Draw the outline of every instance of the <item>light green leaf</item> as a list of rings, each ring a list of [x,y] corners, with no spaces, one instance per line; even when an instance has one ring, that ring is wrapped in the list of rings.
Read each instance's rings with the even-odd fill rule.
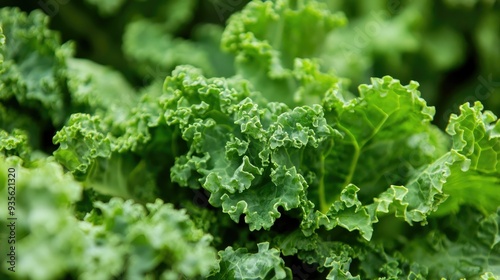
[[[329,32],[336,28],[345,24],[346,20],[342,14],[332,14],[321,1],[298,1],[280,0],[278,1],[252,1],[239,12],[232,15],[222,36],[221,44],[222,49],[236,55],[236,72],[252,82],[256,88],[269,100],[283,102],[292,105],[296,103],[301,104],[313,104],[333,84],[339,82],[338,78],[333,75],[321,75],[317,62],[308,61],[317,57]],[[317,79],[309,79],[313,76]],[[314,30],[313,34],[309,30]]]
[[[90,115],[77,113],[72,115],[66,126],[56,133],[53,140],[55,144],[59,144],[59,148],[54,153],[55,159],[72,172],[74,176],[88,187],[95,189],[99,193],[127,198],[134,198],[140,201],[152,201],[156,196],[156,189],[153,176],[147,166],[145,161],[136,161],[134,154],[116,152],[116,146],[112,144],[117,141],[106,132],[108,128],[102,124],[100,118],[96,116],[92,117]]]
[[[302,228],[307,235],[323,224],[328,230],[340,225],[349,230],[359,230],[363,237],[369,241],[373,231],[372,224],[378,222],[377,216],[393,211],[399,216],[410,215],[407,211],[414,211],[421,204],[434,203],[434,194],[423,198],[412,194],[419,191],[418,184],[402,187],[397,185],[404,183],[415,171],[432,162],[445,153],[448,143],[443,134],[430,124],[435,109],[427,106],[417,90],[418,84],[414,82],[407,86],[402,86],[399,81],[388,77],[372,80],[372,85],[361,85],[359,98],[349,99],[335,91],[330,91],[324,100],[325,118],[334,130],[329,144],[316,151],[317,164],[303,167],[317,174],[308,190],[309,203],[304,203],[302,209],[303,213]],[[426,208],[419,219],[424,219],[431,211]],[[409,203],[410,195],[414,200]]]
[[[55,32],[48,29],[48,16],[37,10],[27,15],[16,8],[5,8],[0,10],[0,25],[3,29],[2,44],[0,48],[0,54],[3,58],[2,74],[0,78],[0,101],[5,102],[14,99],[25,108],[30,108],[37,112],[44,119],[49,118],[54,125],[62,124],[67,113],[66,94],[64,90],[66,80],[65,65],[67,58],[72,55],[73,49],[71,44],[61,45],[59,35]]]
[[[460,206],[466,204],[482,210],[485,214],[490,213],[496,209],[500,203],[500,199],[497,194],[500,190],[500,123],[492,112],[488,111],[483,111],[483,107],[480,102],[476,102],[472,108],[467,102],[460,107],[461,115],[452,115],[446,131],[452,136],[453,142],[452,152],[455,151],[466,158],[466,165],[453,164],[452,173],[443,187],[444,192],[450,196],[440,209],[439,214],[443,215],[450,212],[458,212]]]
[[[272,280],[285,279],[292,279],[291,270],[284,265],[284,261],[280,258],[280,254],[279,250],[273,248],[269,249],[269,243],[266,242],[257,244],[258,248],[258,253],[248,253],[247,248],[241,248],[234,250],[231,246],[219,252],[220,259],[220,270],[214,275],[213,275],[207,279],[268,279]]]
[[[66,126],[61,130],[57,132],[53,139],[54,144],[58,144],[61,146],[54,153],[55,158],[78,177],[86,173],[92,164],[94,159],[99,158],[108,158],[111,154],[111,143],[105,132],[106,128],[102,125],[99,117],[93,117],[87,114],[82,114],[78,113],[72,115]]]
[[[44,280],[62,277],[77,266],[79,257],[84,248],[85,236],[78,229],[78,224],[70,208],[81,197],[82,189],[81,185],[74,181],[70,174],[65,174],[61,166],[52,160],[43,160],[32,164],[29,169],[23,168],[17,158],[13,157],[7,158],[0,154],[0,192],[8,194],[7,183],[7,178],[14,178],[6,175],[9,168],[14,169],[15,189],[15,194],[11,193],[15,200],[15,206],[14,215],[9,215],[9,211],[0,211],[0,217],[4,222],[9,217],[15,217],[17,255],[23,257],[17,259],[15,276],[20,277]],[[8,264],[5,253],[0,258],[3,270],[7,271]],[[8,200],[8,195],[1,195],[0,204],[6,207]],[[1,227],[7,227],[3,221]]]
[[[71,93],[72,101],[72,106],[79,108],[81,112],[98,115],[106,122],[113,124],[121,123],[126,120],[132,107],[137,104],[137,95],[135,91],[120,73],[112,69],[87,60],[72,58],[67,60],[68,81],[67,85]]]
[[[209,201],[215,206],[223,205],[223,212],[228,213],[235,222],[238,222],[240,215],[244,214],[246,223],[250,224],[250,230],[269,229],[281,215],[277,208],[281,206],[286,212],[299,206],[300,200],[307,186],[303,177],[296,172],[295,168],[286,169],[283,165],[275,169],[272,169],[270,176],[272,181],[266,184],[262,183],[254,186],[243,192],[237,193],[225,193],[221,195],[219,190],[211,196]]]
[[[344,187],[351,183],[360,188],[359,196],[361,201],[368,201],[386,189],[391,184],[404,183],[405,178],[414,170],[432,161],[445,153],[447,146],[446,138],[430,124],[434,113],[434,107],[428,107],[417,89],[418,83],[412,82],[406,86],[401,85],[399,81],[388,77],[380,79],[372,79],[372,85],[360,85],[360,98],[346,100],[334,92],[326,96],[324,103],[326,119],[340,134],[334,141],[334,148],[322,155],[324,161],[325,187],[321,194],[322,210],[326,213],[326,208],[336,197]]]
[[[327,34],[336,27],[344,25],[347,20],[340,14],[332,14],[320,1],[299,1],[280,0],[276,1],[254,1],[245,6],[241,12],[235,14],[230,18],[222,39],[222,48],[237,55],[237,63],[245,67],[257,68],[263,70],[265,74],[271,77],[278,77],[283,75],[287,69],[292,69],[295,58],[312,58],[321,48]],[[316,31],[312,35],[310,30]],[[291,32],[282,32],[287,29]]]
[[[0,129],[0,153],[6,157],[13,156],[17,156],[21,158],[25,161],[29,161],[29,157],[31,153],[31,147],[29,146],[27,134],[23,131],[18,129],[14,129],[10,135],[7,131]]]
[[[112,241],[117,239],[117,248],[125,251],[127,255],[123,256],[128,259],[128,265],[121,268],[129,278],[141,278],[163,265],[167,269],[163,269],[163,275],[170,275],[175,274],[177,278],[183,276],[190,278],[201,275],[206,276],[213,270],[217,268],[216,257],[216,251],[209,246],[212,238],[196,228],[184,211],[175,210],[172,205],[163,203],[160,199],[146,205],[147,210],[141,205],[115,198],[106,203],[97,202],[96,207],[102,211],[102,216],[94,212],[86,217],[86,222],[98,226],[93,234],[97,237],[101,236]]]
[[[123,39],[123,48],[125,53],[137,66],[135,70],[142,74],[147,80],[164,79],[176,65],[187,64],[202,68],[206,73],[211,74],[214,72],[209,56],[204,50],[192,42],[179,38],[175,38],[159,23],[155,23],[145,19],[133,22],[127,25]],[[189,1],[175,1],[180,3]]]
[[[475,210],[468,208],[463,208],[460,212],[455,215],[440,220],[446,228],[445,232],[436,230],[428,232],[424,237],[414,239],[406,247],[403,254],[413,261],[418,260],[419,264],[428,268],[429,272],[428,278],[437,279],[443,278],[450,279],[473,279],[483,277],[489,273],[496,276],[500,275],[500,235],[499,230],[500,218],[498,210],[495,212],[486,216],[480,214]]]
[[[268,103],[266,107],[249,98],[254,95],[245,88],[241,91],[237,90],[243,82],[238,80],[206,79],[195,69],[180,66],[165,82],[165,118],[168,124],[179,126],[183,138],[190,144],[190,151],[184,156],[178,158],[175,166],[171,170],[171,176],[177,183],[194,188],[201,186],[212,193],[209,200],[213,206],[220,207],[236,222],[242,214],[252,230],[269,229],[280,216],[278,207],[283,207],[286,211],[299,207],[307,187],[304,177],[297,168],[301,165],[300,159],[307,153],[306,149],[312,149],[327,139],[331,131],[324,118],[322,109],[320,105],[299,107],[291,111],[284,104]]]

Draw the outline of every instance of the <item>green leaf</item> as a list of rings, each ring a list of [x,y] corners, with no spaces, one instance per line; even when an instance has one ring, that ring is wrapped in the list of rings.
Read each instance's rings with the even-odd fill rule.
[[[133,106],[137,104],[138,99],[135,91],[120,73],[108,67],[103,66],[88,60],[73,58],[67,60],[68,81],[67,85],[71,93],[72,103],[72,107],[80,109],[78,111],[101,116],[103,120],[112,124],[121,123],[127,119],[129,113]]]
[[[413,82],[406,86],[402,86],[399,81],[388,77],[372,80],[372,85],[361,85],[359,98],[349,99],[335,91],[330,91],[324,99],[325,117],[334,130],[329,144],[314,152],[319,159],[316,165],[305,166],[304,169],[316,173],[315,178],[309,188],[307,197],[310,201],[303,204],[303,215],[302,228],[307,234],[323,224],[328,230],[340,225],[349,230],[359,230],[363,237],[369,241],[373,231],[372,224],[378,222],[378,216],[393,211],[398,216],[410,215],[408,211],[415,212],[418,205],[433,201],[434,195],[423,197],[413,196],[413,192],[418,192],[418,183],[404,187],[397,185],[405,183],[416,171],[437,159],[446,152],[448,142],[444,135],[430,124],[435,109],[427,106],[417,90],[418,84]],[[425,210],[420,218],[424,219],[431,211]]]
[[[325,262],[325,267],[331,267],[331,270],[328,275],[326,279],[330,279],[335,280],[337,279],[342,280],[353,280],[357,279],[359,280],[361,278],[358,276],[352,276],[350,272],[348,270],[343,263],[335,258],[328,258]]]
[[[117,196],[125,198],[133,198],[143,201],[152,201],[156,196],[156,188],[153,175],[149,171],[145,161],[136,161],[134,154],[116,152],[115,139],[106,132],[108,128],[101,124],[100,117],[77,113],[72,115],[67,125],[57,132],[53,139],[54,143],[61,145],[54,153],[55,159],[72,172],[77,179],[84,182],[86,186],[90,187],[103,194]]]
[[[0,129],[0,152],[6,157],[13,156],[17,156],[21,158],[25,161],[29,161],[29,159],[31,152],[31,147],[29,146],[27,134],[21,130],[15,129],[9,134],[4,130]]]
[[[0,78],[1,89],[0,98],[3,102],[11,102],[15,100],[24,107],[36,111],[44,119],[49,118],[53,124],[61,124],[65,119],[67,112],[65,85],[66,79],[65,67],[67,58],[72,55],[73,49],[71,44],[61,45],[59,34],[48,29],[48,16],[37,10],[27,15],[16,8],[5,8],[0,10],[0,24],[3,30],[2,43],[0,50],[0,55],[3,59],[2,74]]]
[[[63,168],[55,162],[47,159],[35,161],[28,170],[21,166],[19,158],[0,155],[0,191],[7,192],[8,169],[15,169],[16,187],[16,247],[18,255],[24,257],[16,259],[16,278],[44,279],[70,278],[75,277],[82,279],[109,279],[123,277],[130,279],[142,279],[160,275],[165,279],[178,279],[183,276],[192,279],[206,277],[218,268],[216,250],[210,246],[212,238],[196,227],[184,211],[175,210],[172,204],[165,204],[159,199],[145,206],[129,200],[113,198],[108,202],[96,202],[94,211],[88,214],[83,221],[76,220],[72,205],[81,199],[82,187],[70,174],[63,172]],[[7,259],[5,254],[1,257],[3,269],[7,270]],[[7,211],[1,211],[0,216],[4,222],[9,216]],[[0,199],[1,205],[7,205],[8,197],[3,195]]]
[[[112,241],[111,246],[115,245],[117,249],[125,252],[124,258],[128,259],[128,265],[121,268],[127,277],[136,279],[147,275],[159,267],[164,265],[163,274],[168,279],[177,279],[182,276],[191,278],[197,276],[207,276],[213,270],[217,268],[216,251],[210,247],[211,236],[196,228],[184,211],[175,210],[172,205],[163,203],[160,199],[146,205],[146,210],[142,205],[114,198],[107,203],[97,202],[95,206],[102,211],[102,215],[98,215],[95,211],[86,217],[85,221],[95,227],[94,238],[100,237]],[[103,243],[104,247],[109,246]]]
[[[483,277],[489,273],[496,276],[500,275],[500,237],[499,228],[500,218],[498,210],[495,212],[486,216],[480,214],[476,211],[469,208],[463,208],[457,215],[449,216],[444,220],[442,220],[444,231],[430,231],[423,237],[414,239],[405,247],[404,254],[412,261],[417,261],[422,265],[429,268],[429,273],[428,277],[434,279],[444,278],[451,279],[473,279]]]
[[[342,14],[332,14],[320,1],[297,1],[281,0],[277,1],[252,1],[240,12],[235,14],[230,18],[222,39],[222,48],[237,55],[237,63],[244,67],[250,67],[260,69],[271,77],[278,77],[284,74],[286,70],[293,68],[295,58],[312,58],[318,53],[328,33],[337,27],[345,24],[346,20]],[[282,32],[287,29],[291,32]],[[310,30],[315,30],[313,35]]]
[[[329,234],[321,235],[315,233],[310,236],[305,236],[302,231],[297,230],[289,234],[281,234],[274,240],[278,245],[283,255],[288,256],[295,255],[305,263],[311,265],[316,265],[318,271],[323,272],[325,268],[331,270],[330,275],[337,276],[341,275],[345,276],[350,275],[349,268],[352,262],[352,260],[356,255],[355,251],[348,245],[339,241],[331,240],[327,239]]]
[[[406,86],[402,86],[399,81],[388,77],[380,79],[372,79],[372,85],[360,85],[360,97],[347,101],[337,94],[333,93],[326,96],[324,103],[327,121],[331,123],[332,127],[340,132],[340,136],[336,136],[334,150],[323,155],[325,163],[326,182],[325,191],[319,195],[324,196],[328,193],[331,197],[325,197],[323,208],[336,198],[330,194],[338,194],[340,190],[351,183],[360,188],[360,200],[365,201],[376,196],[391,184],[404,183],[405,179],[411,171],[432,161],[445,153],[447,146],[445,137],[433,127],[430,123],[434,114],[434,107],[428,107],[417,89],[419,83],[413,82]]]
[[[186,155],[178,158],[175,166],[171,170],[171,176],[177,183],[194,188],[201,186],[211,193],[209,201],[214,206],[223,208],[223,212],[228,213],[235,222],[243,214],[251,230],[269,229],[280,215],[278,207],[282,207],[287,211],[298,207],[304,194],[307,184],[295,165],[306,147],[317,147],[330,133],[319,106],[297,108],[292,111],[282,104],[270,103],[266,106],[253,102],[246,87],[241,91],[236,90],[242,85],[239,80],[206,79],[195,69],[180,66],[165,82],[165,118],[168,124],[179,126],[184,140],[188,141],[191,150]]]
[[[465,204],[476,207],[486,214],[494,212],[500,203],[497,193],[500,189],[500,123],[492,112],[488,111],[483,111],[483,106],[480,102],[476,102],[472,108],[467,102],[460,107],[461,115],[452,115],[448,126],[446,132],[452,136],[453,142],[452,150],[467,158],[465,164],[461,166],[457,164],[453,166],[451,174],[443,188],[444,192],[450,196],[440,209],[439,214],[443,215],[452,212],[458,212],[460,206]],[[468,182],[466,185],[462,182]]]
[[[231,246],[219,252],[220,259],[220,270],[215,274],[207,279],[267,279],[271,280],[284,279],[292,279],[291,270],[284,266],[284,261],[280,258],[280,254],[279,250],[273,248],[269,249],[269,243],[267,242],[257,244],[258,248],[258,253],[249,253],[246,248],[241,248],[234,250]]]
[[[345,24],[346,20],[342,14],[332,14],[321,1],[298,1],[280,0],[278,1],[251,1],[242,11],[231,16],[222,36],[221,44],[222,49],[236,55],[236,72],[252,82],[257,90],[261,91],[268,100],[284,102],[290,105],[295,104],[312,104],[314,100],[319,101],[316,96],[321,95],[332,85],[340,81],[333,75],[321,75],[316,62],[311,63],[309,59],[314,60],[318,55],[329,32]],[[317,77],[312,80],[308,77]],[[305,94],[310,92],[312,96]],[[310,30],[316,31],[311,34]]]
[[[453,151],[444,155],[433,163],[423,167],[412,175],[404,187],[408,190],[403,198],[401,204],[396,210],[396,216],[403,217],[408,223],[417,222],[426,223],[426,218],[441,207],[441,204],[449,197],[443,190],[443,185],[448,181],[450,176],[454,171],[453,165],[460,167],[466,164],[466,159]]]
[[[215,193],[211,196],[209,201],[215,206],[223,205],[223,212],[228,213],[235,222],[238,222],[240,215],[245,214],[245,222],[250,224],[250,230],[269,229],[281,215],[277,208],[281,206],[286,211],[293,209],[298,207],[306,186],[304,179],[296,172],[295,168],[286,169],[286,167],[279,167],[272,170],[270,176],[272,181],[266,184],[255,185],[243,192],[237,193],[225,193],[220,196],[220,191]]]
[[[148,20],[138,20],[127,25],[123,39],[123,48],[125,53],[137,66],[135,70],[142,74],[147,80],[164,79],[172,69],[178,65],[187,64],[202,68],[206,73],[211,74],[214,72],[208,53],[202,48],[190,41],[185,40],[181,38],[176,38],[171,34],[167,32],[162,24],[152,22]],[[189,1],[175,1],[180,3]]]
[[[18,256],[24,256],[17,259],[15,273],[20,277],[35,279],[52,279],[62,277],[69,271],[77,266],[82,252],[85,247],[84,243],[85,237],[78,229],[78,224],[71,210],[71,205],[80,199],[82,191],[81,185],[74,181],[70,174],[65,174],[61,166],[53,161],[44,159],[31,164],[29,169],[22,167],[17,157],[5,157],[0,154],[0,191],[15,198],[14,214],[10,215],[8,211],[1,211],[0,218],[4,221],[15,216],[16,243],[15,244]],[[7,188],[7,178],[15,180],[15,193]],[[2,268],[6,271],[8,266],[6,254],[1,255]],[[1,195],[0,204],[6,207],[9,200],[7,195]],[[9,169],[14,169],[14,177],[6,175]],[[2,227],[6,227],[6,223],[2,221]]]
[[[106,128],[102,125],[99,117],[93,117],[87,114],[82,114],[78,113],[71,116],[66,126],[61,130],[57,132],[53,139],[54,144],[58,144],[61,146],[54,153],[55,158],[68,169],[77,176],[80,176],[88,171],[95,158],[108,158],[111,154],[111,143],[105,132]]]

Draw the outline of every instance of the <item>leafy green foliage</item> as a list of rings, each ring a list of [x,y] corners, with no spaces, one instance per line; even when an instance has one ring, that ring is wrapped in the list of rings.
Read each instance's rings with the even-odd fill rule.
[[[332,30],[346,23],[346,18],[341,14],[334,14],[330,12],[318,1],[297,1],[280,0],[278,1],[254,1],[248,4],[242,12],[234,15],[230,19],[222,37],[221,44],[223,49],[236,55],[236,72],[250,80],[258,90],[262,92],[274,101],[279,101],[294,104],[291,98],[294,91],[301,92],[296,86],[301,84],[300,77],[309,74],[307,70],[303,68],[301,60],[317,57],[328,33]],[[330,76],[329,80],[337,80]],[[315,30],[312,34],[309,30]]]
[[[452,165],[452,172],[443,187],[450,196],[446,204],[442,207],[440,212],[451,211],[458,212],[460,205],[465,204],[474,205],[485,213],[490,213],[496,209],[500,203],[496,195],[500,178],[500,166],[499,162],[500,156],[500,122],[497,121],[497,117],[490,111],[483,111],[483,105],[477,101],[472,108],[468,103],[460,107],[461,114],[451,116],[449,125],[446,130],[453,138],[453,149],[467,158],[466,162],[461,167],[457,164]],[[471,182],[464,187],[462,179]],[[479,192],[475,191],[478,189],[482,190]]]
[[[65,105],[65,94],[64,84],[66,78],[64,68],[66,59],[73,52],[70,44],[61,45],[58,34],[45,28],[49,19],[40,11],[33,12],[29,16],[14,8],[7,8],[1,10],[0,23],[6,38],[0,49],[3,59],[1,80],[2,88],[0,99],[4,102],[15,102],[24,104],[37,111],[42,118],[49,118],[55,125],[64,121]]]
[[[19,255],[23,255],[18,264],[20,268],[15,276],[36,279],[51,279],[70,276],[80,279],[108,279],[121,276],[131,279],[141,279],[158,274],[167,279],[177,279],[182,276],[191,278],[201,275],[207,276],[216,266],[215,251],[209,244],[212,237],[197,229],[184,211],[176,210],[170,205],[158,200],[145,206],[130,201],[114,198],[107,202],[96,201],[94,210],[81,221],[76,219],[71,205],[81,199],[82,187],[69,173],[64,173],[62,167],[54,161],[44,160],[37,162],[30,170],[20,166],[19,158],[0,156],[2,191],[7,193],[7,168],[15,168],[17,177],[16,192],[18,210],[16,212],[18,220],[17,227]],[[6,205],[8,197],[2,196],[2,205]],[[2,220],[7,220],[7,213],[2,211]]]
[[[221,21],[221,7],[232,14],[224,27],[214,23],[204,1],[74,1],[58,7],[63,16],[88,19],[87,12],[112,23],[91,34],[90,45],[122,48],[109,55],[124,58],[117,64],[94,61],[71,42],[61,43],[58,32],[48,29],[49,18],[39,11],[27,14],[16,8],[0,8],[0,192],[9,193],[9,170],[16,173],[17,261],[16,274],[8,271],[7,253],[1,252],[1,279],[435,279],[498,279],[500,275],[500,122],[493,111],[496,107],[495,80],[498,69],[485,57],[497,55],[497,14],[469,9],[487,2],[444,1],[435,5],[437,10],[454,11],[458,5],[476,17],[470,30],[475,44],[482,52],[477,59],[482,78],[480,87],[469,89],[470,94],[492,97],[472,103],[464,102],[456,113],[446,117],[446,130],[439,129],[439,109],[430,105],[443,74],[463,62],[466,44],[456,32],[436,20],[425,23],[422,19],[430,14],[431,1],[405,2],[395,8],[380,0],[367,3],[328,0],[220,1],[211,3]],[[414,59],[419,61],[421,83],[406,81]],[[119,29],[112,44],[101,33]],[[0,207],[6,207],[10,197],[1,195]],[[10,213],[0,210],[0,218],[4,224]]]
[[[492,271],[494,275],[498,275],[499,254],[498,231],[499,216],[497,212],[493,212],[485,216],[470,208],[466,208],[461,210],[460,216],[452,218],[451,220],[443,221],[445,232],[431,231],[423,237],[414,239],[405,250],[404,254],[408,256],[410,260],[421,259],[420,264],[430,268],[428,278],[444,278],[448,279],[463,278],[484,277],[486,274],[482,268],[485,267],[487,271]],[[451,268],[456,263],[460,263],[463,265],[457,267]],[[472,224],[468,219],[472,219],[476,221]],[[467,227],[473,224],[473,229]],[[438,257],[437,252],[441,252]]]
[[[229,247],[219,253],[221,259],[220,270],[213,276],[207,279],[277,279],[286,279],[291,277],[291,269],[284,267],[284,263],[280,256],[280,252],[275,249],[269,249],[269,243],[258,243],[258,252],[253,254],[249,253],[243,247],[235,251],[233,248]]]
[[[27,141],[27,136],[25,132],[21,130],[14,129],[11,135],[4,130],[0,130],[0,152],[5,155],[10,156],[17,156],[21,158],[29,160],[30,152],[31,154],[31,149]]]

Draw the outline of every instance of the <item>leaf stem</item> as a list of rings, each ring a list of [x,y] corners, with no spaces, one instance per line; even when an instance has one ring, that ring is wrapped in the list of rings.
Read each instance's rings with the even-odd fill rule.
[[[326,158],[328,157],[332,150],[334,145],[333,140],[331,138],[327,152],[320,157],[320,167],[321,165],[320,174],[320,178],[318,192],[319,197],[320,209],[321,212],[326,214],[329,209],[329,205],[326,200],[325,187],[325,173],[326,175],[325,164]],[[332,130],[334,129],[329,128]]]
[[[380,123],[380,124],[375,127],[370,135],[365,139],[361,142],[358,142],[355,137],[350,131],[340,124],[338,124],[352,140],[352,143],[355,150],[354,152],[353,159],[349,168],[349,171],[341,187],[344,188],[350,183],[351,183],[355,172],[360,155],[361,151],[364,147],[376,134],[382,127],[388,119],[389,115],[386,115]]]
[[[360,153],[361,148],[354,135],[347,129],[341,125],[337,125],[349,136],[352,140],[352,144],[354,148],[354,154],[349,169],[349,171],[344,181],[341,186],[343,188],[346,186],[351,182],[359,159]]]

